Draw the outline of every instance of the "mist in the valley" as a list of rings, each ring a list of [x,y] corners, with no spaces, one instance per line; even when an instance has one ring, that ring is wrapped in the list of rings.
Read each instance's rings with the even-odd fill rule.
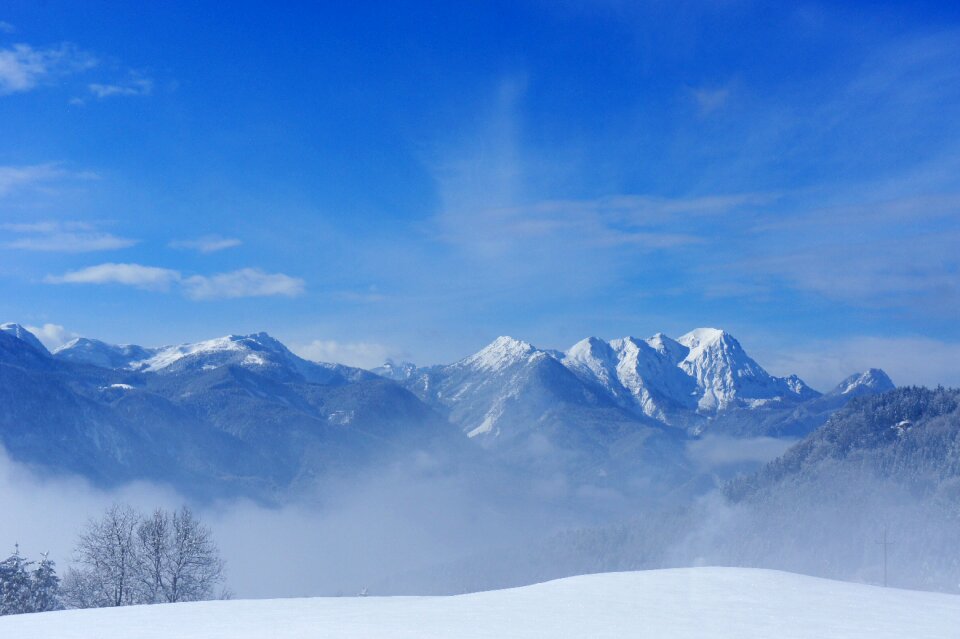
[[[668,545],[664,565],[720,565],[764,567],[836,579],[909,588],[960,592],[960,482],[945,483],[934,493],[922,497],[912,490],[857,467],[842,468],[838,466],[827,481],[792,481],[772,491],[764,491],[736,504],[717,492],[704,496],[690,510],[691,526],[678,543]]]
[[[167,487],[139,482],[107,491],[75,477],[52,477],[0,455],[0,541],[12,552],[15,542],[29,558],[48,551],[63,574],[71,559],[74,542],[85,523],[116,501],[147,511],[156,507],[175,508],[188,502],[212,530],[227,565],[227,585],[239,597],[381,594],[440,594],[512,586],[581,573],[697,565],[730,565],[764,567],[869,583],[883,583],[883,533],[887,530],[887,572],[890,585],[951,591],[960,590],[960,484],[924,498],[863,472],[840,468],[829,482],[798,482],[734,503],[717,487],[735,472],[753,468],[783,452],[783,441],[760,439],[741,445],[725,438],[706,438],[693,443],[687,451],[707,487],[695,493],[671,492],[676,503],[611,494],[615,491],[553,479],[534,481],[468,469],[428,472],[405,459],[365,470],[353,478],[325,481],[309,495],[279,507],[235,499],[193,504]],[[649,490],[665,493],[667,487],[651,483]]]
[[[573,488],[551,478],[517,485],[513,477],[469,468],[437,471],[420,453],[416,459],[405,458],[366,469],[350,477],[325,480],[293,501],[274,507],[242,498],[197,503],[164,486],[139,481],[113,490],[96,487],[81,477],[56,475],[14,461],[0,449],[0,540],[12,553],[15,542],[29,558],[48,551],[63,573],[70,563],[77,536],[89,520],[100,517],[107,507],[120,501],[146,513],[158,507],[173,509],[188,504],[212,530],[226,564],[227,586],[238,597],[354,595],[362,591],[376,592],[391,582],[397,590],[409,590],[407,583],[392,581],[393,576],[417,573],[425,567],[444,565],[491,548],[509,548],[579,521],[595,521],[595,510],[575,506],[594,495],[570,494]],[[573,511],[592,512],[587,518]]]

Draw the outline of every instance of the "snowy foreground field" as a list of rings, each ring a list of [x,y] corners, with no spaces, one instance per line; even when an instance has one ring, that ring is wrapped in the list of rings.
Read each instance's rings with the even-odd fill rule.
[[[449,597],[393,597],[242,600],[56,612],[0,618],[0,637],[40,637],[52,639],[213,638],[410,638],[422,639],[610,637],[745,639],[822,638],[955,638],[960,636],[960,596],[890,589],[832,581],[768,570],[729,568],[691,568],[581,576],[521,588]]]

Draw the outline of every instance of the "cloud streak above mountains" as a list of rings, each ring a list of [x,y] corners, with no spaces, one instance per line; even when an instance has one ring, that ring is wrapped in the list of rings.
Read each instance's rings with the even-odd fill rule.
[[[54,46],[40,47],[20,42],[0,49],[0,96],[29,92],[44,86],[60,83],[70,76],[79,76],[99,67],[107,67],[105,71],[116,64],[104,64],[103,60],[69,42],[64,42]],[[127,71],[128,78],[117,81],[87,82],[85,92],[99,100],[118,97],[149,96],[154,90],[154,80],[134,71]],[[0,34],[14,32],[13,26],[5,22],[0,22]],[[74,97],[69,102],[74,105],[84,105],[84,98]]]
[[[97,230],[94,224],[76,222],[43,222],[39,223],[18,223],[0,224],[0,229],[18,235],[2,244],[7,248],[31,251],[76,253],[114,250],[132,247],[139,242],[134,239],[128,238]]]
[[[209,275],[196,275],[186,276],[177,270],[131,263],[105,263],[69,272],[59,276],[49,275],[43,280],[49,284],[90,284],[94,285],[115,284],[151,291],[167,291],[174,287],[179,288],[186,297],[195,300],[207,300],[252,297],[283,296],[294,297],[302,294],[305,288],[304,280],[279,273],[268,273],[256,268],[245,268],[234,271]]]
[[[52,81],[58,77],[91,69],[98,65],[98,60],[90,54],[80,50],[70,44],[65,43],[55,47],[43,48],[35,48],[31,45],[20,43],[0,50],[0,95],[30,91],[45,82]]]
[[[243,242],[236,238],[228,237],[224,237],[217,235],[209,235],[200,238],[188,240],[176,240],[169,243],[170,247],[175,249],[194,250],[204,254],[212,253],[240,246]]]
[[[66,181],[87,180],[93,180],[99,177],[96,173],[89,171],[73,171],[66,169],[61,163],[50,162],[41,164],[23,165],[10,165],[0,166],[0,197],[8,196],[20,190],[31,188],[41,188]]]

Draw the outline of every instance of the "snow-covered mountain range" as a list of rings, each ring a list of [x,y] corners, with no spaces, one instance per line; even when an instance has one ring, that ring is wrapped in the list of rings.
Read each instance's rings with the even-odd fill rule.
[[[272,495],[310,484],[333,473],[356,472],[390,456],[428,451],[447,462],[502,466],[524,473],[559,474],[582,481],[618,484],[639,474],[682,485],[693,472],[685,456],[685,443],[704,434],[801,436],[813,430],[851,397],[882,392],[894,386],[882,371],[874,370],[844,380],[836,390],[823,396],[796,377],[770,376],[728,332],[699,328],[675,340],[660,333],[648,339],[585,339],[563,352],[540,349],[520,340],[502,336],[481,350],[451,365],[426,367],[390,363],[373,371],[305,360],[265,333],[223,337],[189,344],[152,348],[78,338],[49,353],[31,332],[13,323],[0,325],[0,441],[14,458],[110,483],[136,478],[159,479],[194,488],[217,485]]]

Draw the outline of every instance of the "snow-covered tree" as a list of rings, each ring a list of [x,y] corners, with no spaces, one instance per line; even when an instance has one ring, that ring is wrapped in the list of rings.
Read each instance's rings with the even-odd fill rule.
[[[48,553],[44,553],[36,568],[31,574],[31,612],[40,612],[56,610],[63,608],[61,601],[60,580],[55,571],[55,562],[49,559]]]
[[[54,562],[45,553],[35,570],[29,570],[34,563],[21,555],[17,545],[15,553],[0,563],[0,615],[19,614],[54,610],[62,608],[60,597],[60,581],[56,574]]]
[[[21,557],[18,544],[13,554],[0,563],[0,615],[19,614],[31,611],[31,586],[28,568],[32,563]]]

